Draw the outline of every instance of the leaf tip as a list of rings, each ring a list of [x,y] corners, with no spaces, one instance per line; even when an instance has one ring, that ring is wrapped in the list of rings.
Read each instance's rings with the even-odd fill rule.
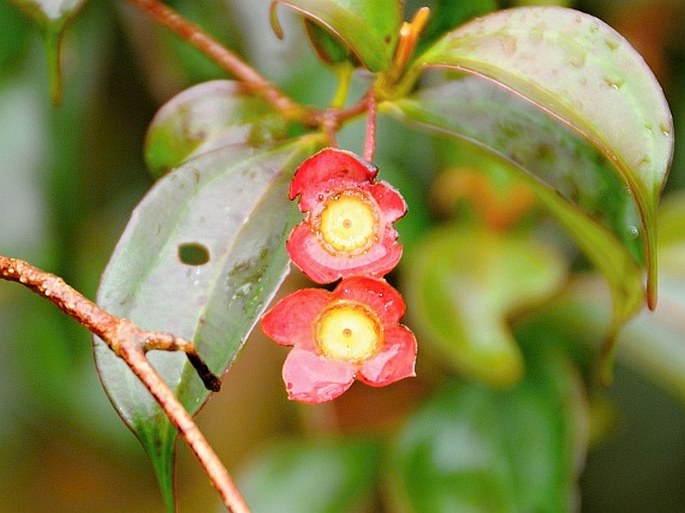
[[[602,346],[599,364],[598,377],[600,385],[606,388],[610,387],[613,382],[613,366],[615,359],[617,346],[618,327],[615,322],[610,331],[607,335]]]
[[[278,19],[277,10],[278,0],[272,0],[270,8],[270,14],[269,16],[272,29],[277,37],[282,40],[284,37],[284,33],[280,23]]]
[[[654,281],[650,281],[647,288],[647,305],[650,311],[655,311],[657,306],[658,299],[657,294],[657,287]]]
[[[646,300],[648,308],[652,311],[656,309],[658,298],[658,269],[656,263],[649,264],[646,291]]]

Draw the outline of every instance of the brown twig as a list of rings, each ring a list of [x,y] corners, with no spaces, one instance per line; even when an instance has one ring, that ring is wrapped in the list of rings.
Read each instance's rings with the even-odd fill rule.
[[[291,99],[274,84],[268,80],[234,53],[208,34],[200,27],[192,23],[168,6],[158,0],[126,0],[154,20],[174,32],[240,81],[253,92],[262,96],[285,116],[291,119],[295,119],[309,126],[320,127],[329,132],[332,127],[338,128],[341,123],[359,115],[366,111],[368,107],[367,96],[349,109],[332,108],[323,110],[302,105]]]
[[[149,362],[140,348],[125,343],[120,350],[119,355],[129,366],[160,405],[172,423],[195,455],[207,474],[212,484],[220,494],[226,507],[233,513],[250,513],[245,501],[225,467],[192,419],[190,415]]]
[[[168,333],[154,332],[143,330],[127,319],[119,318],[104,310],[64,282],[62,278],[41,270],[24,261],[0,255],[0,279],[18,282],[55,304],[64,312],[103,340],[116,355],[123,359],[150,392],[197,457],[214,487],[218,490],[227,508],[234,513],[249,513],[248,507],[227,471],[188,413],[146,358],[144,352],[155,349],[184,351],[193,365],[205,373],[204,380],[209,389],[218,388],[219,380],[209,370],[197,353],[192,342],[174,336]]]
[[[0,255],[0,279],[18,282],[57,305],[60,309],[103,340],[116,355],[123,359],[159,404],[198,459],[229,510],[234,513],[249,513],[249,509],[231,477],[184,407],[145,357],[145,353],[150,350],[183,351],[209,390],[219,391],[220,381],[209,369],[197,352],[193,343],[168,333],[145,331],[126,319],[119,318],[104,310],[64,282],[62,278],[41,270],[24,261]],[[336,131],[342,123],[370,110],[365,151],[368,160],[372,159],[375,136],[375,102],[370,93],[349,109],[333,108],[322,110],[301,105],[293,100],[222,44],[159,0],[126,0],[131,4],[202,52],[256,94],[260,95],[286,117],[323,130],[334,145]]]
[[[365,96],[352,106],[346,109],[331,108],[324,111],[317,112],[317,120],[323,132],[328,139],[331,146],[337,146],[337,140],[336,134],[339,129],[341,124],[360,115],[369,109],[368,95]]]
[[[317,118],[316,114],[310,116],[310,110],[295,102],[269,81],[230,50],[217,41],[197,26],[163,3],[157,0],[126,0],[131,4],[142,11],[154,20],[172,31],[199,50],[229,73],[242,82],[254,92],[261,95],[284,115],[309,123],[318,124]]]
[[[362,114],[368,110],[369,106],[368,99],[368,95],[366,95],[360,99],[357,103],[346,109],[339,110],[335,110],[330,114],[335,120],[338,126],[344,122],[354,118]]]
[[[194,344],[188,340],[165,333],[157,333],[155,337],[147,339],[143,349],[146,351],[153,350],[176,351],[184,352],[189,362],[194,368],[208,390],[215,392],[219,392],[221,387],[220,379],[212,372],[198,353]]]

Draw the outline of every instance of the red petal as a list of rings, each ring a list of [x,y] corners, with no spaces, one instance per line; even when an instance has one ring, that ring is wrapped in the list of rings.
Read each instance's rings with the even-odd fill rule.
[[[412,332],[404,326],[398,325],[385,330],[384,334],[385,340],[383,349],[373,357],[363,363],[358,372],[358,379],[372,386],[384,386],[404,378],[415,376],[415,365],[417,350],[417,342]]]
[[[291,200],[300,195],[304,195],[312,191],[317,195],[324,187],[326,181],[343,178],[352,182],[366,182],[372,180],[377,173],[377,168],[372,164],[363,160],[351,152],[333,148],[325,148],[302,163],[296,172],[291,184],[289,195]]]
[[[404,216],[407,210],[407,206],[405,201],[401,194],[393,187],[384,181],[380,181],[368,187],[368,191],[376,201],[382,216],[384,223],[391,223]]]
[[[301,223],[293,229],[286,244],[287,250],[293,262],[299,268],[312,280],[321,284],[333,282],[343,277],[362,275],[381,277],[388,273],[397,265],[402,255],[402,246],[395,242],[398,233],[388,225],[383,240],[372,247],[367,252],[354,256],[350,256],[343,254],[335,255],[326,250],[307,223]]]
[[[315,345],[313,334],[313,322],[330,301],[330,293],[324,290],[310,288],[299,290],[285,297],[270,309],[262,318],[261,326],[264,333],[278,343],[284,345],[293,345],[304,348],[313,349]]]
[[[285,383],[289,399],[307,403],[320,403],[334,399],[346,391],[352,384],[354,380],[355,369],[353,365],[347,362],[334,361],[320,356],[311,351],[295,348],[288,355],[283,367],[283,379]]]
[[[313,281],[321,284],[330,283],[337,280],[340,274],[336,259],[322,248],[320,242],[310,229],[308,224],[302,223],[294,227],[286,243],[286,248],[291,259],[296,266],[300,269]]]
[[[347,299],[367,304],[377,313],[384,327],[393,328],[405,313],[406,306],[401,294],[384,280],[359,276],[343,279],[333,292],[330,299]]]
[[[319,214],[328,198],[346,191],[355,190],[361,190],[367,192],[372,183],[369,179],[360,180],[356,177],[352,178],[346,177],[337,177],[332,179],[318,182],[318,187],[308,187],[301,192],[298,207],[302,213],[310,211]]]

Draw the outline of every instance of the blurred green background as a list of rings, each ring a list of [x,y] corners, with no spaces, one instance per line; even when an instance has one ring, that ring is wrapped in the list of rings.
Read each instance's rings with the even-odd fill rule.
[[[184,45],[151,25],[123,2],[92,0],[74,21],[64,40],[65,94],[61,108],[50,107],[46,63],[40,33],[6,0],[0,2],[0,254],[22,258],[57,274],[90,297],[95,297],[99,276],[133,208],[153,182],[141,159],[145,130],[157,108],[172,95],[195,82],[224,77],[220,71]],[[89,334],[46,302],[13,283],[0,284],[0,512],[109,513],[163,512],[163,506],[152,468],[139,445],[118,418],[100,386],[91,355]],[[334,405],[302,407],[287,403],[280,376],[284,349],[255,334],[224,381],[223,392],[211,400],[197,418],[201,428],[231,471],[252,467],[253,458],[267,445],[297,437],[353,435],[356,449],[367,456],[379,447],[374,441],[404,428],[407,414],[421,407],[440,381],[452,381],[440,370],[386,389],[370,391],[357,385]],[[619,363],[614,386],[590,402],[591,443],[580,481],[580,510],[589,513],[685,512],[685,411],[682,394],[670,394]],[[300,101],[325,106],[335,91],[335,76],[318,63],[294,16],[282,14],[287,39],[278,42],[268,25],[269,1],[176,0],[170,3],[239,53]],[[663,86],[676,120],[676,155],[666,193],[670,195],[685,185],[684,138],[679,129],[685,116],[685,3],[677,0],[595,1],[563,3],[598,16],[625,35],[649,63]],[[178,490],[181,512],[218,511],[217,497],[185,446],[179,445]],[[378,131],[379,160],[399,139],[403,166],[418,169],[435,159],[427,135],[407,136],[405,132],[382,122]],[[369,492],[363,481],[376,478],[373,456],[355,466],[350,487],[366,498],[334,511],[396,512],[380,491]],[[342,145],[360,151],[363,125],[355,123],[341,135]],[[417,212],[412,225],[399,228],[408,232],[433,219],[430,212]],[[321,456],[313,445],[303,457],[314,469]],[[295,273],[283,289],[301,286],[305,280]],[[474,2],[474,13],[489,9],[495,2]],[[411,1],[405,6],[408,18],[423,3]],[[302,481],[316,478],[303,472]],[[274,482],[285,478],[274,471]]]

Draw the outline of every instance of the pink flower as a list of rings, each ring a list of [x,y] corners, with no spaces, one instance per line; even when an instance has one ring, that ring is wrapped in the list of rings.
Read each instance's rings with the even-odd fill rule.
[[[376,181],[377,167],[349,152],[332,148],[326,148],[305,161],[297,170],[290,187],[290,200],[300,196],[299,208],[305,215],[304,221],[293,228],[287,243],[287,250],[292,260],[309,278],[318,283],[329,283],[341,278],[358,275],[382,277],[395,267],[401,258],[402,246],[396,242],[398,235],[392,224],[406,213],[406,204],[400,193],[384,181]]]
[[[302,289],[284,298],[262,317],[262,328],[265,334],[281,345],[294,346],[284,362],[283,376],[289,399],[309,403],[318,403],[334,399],[347,390],[356,378],[369,385],[378,387],[387,385],[403,378],[414,376],[417,345],[413,332],[398,322],[405,312],[405,304],[401,294],[384,280],[365,277],[344,278],[332,292],[312,288]]]

